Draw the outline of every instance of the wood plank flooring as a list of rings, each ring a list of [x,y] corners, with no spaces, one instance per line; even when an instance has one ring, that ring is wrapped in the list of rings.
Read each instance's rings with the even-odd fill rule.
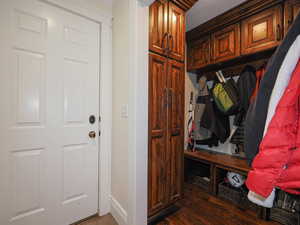
[[[181,208],[179,211],[164,220],[156,225],[279,225],[278,223],[265,221],[259,219],[255,216],[253,212],[249,210],[247,211],[241,209],[227,202],[221,200],[213,196],[208,194],[197,187],[198,186],[186,184],[184,198],[180,203]]]
[[[194,185],[186,184],[185,187],[184,199],[180,203],[181,209],[174,214],[157,224],[158,225],[280,225],[279,223],[264,221],[257,218],[252,211],[248,210],[248,211],[243,210],[227,202],[221,200],[213,196],[208,194],[200,189]],[[78,224],[79,225],[118,225],[110,214],[103,217],[94,217],[88,220]]]

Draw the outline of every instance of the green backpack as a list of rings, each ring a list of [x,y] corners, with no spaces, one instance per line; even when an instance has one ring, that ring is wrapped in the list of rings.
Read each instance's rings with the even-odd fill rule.
[[[212,90],[212,92],[213,98],[217,107],[223,114],[228,115],[232,115],[237,113],[238,112],[239,104],[239,98],[237,88],[235,82],[232,78],[226,81],[221,71],[217,72],[216,73],[218,78],[220,82],[215,85]]]

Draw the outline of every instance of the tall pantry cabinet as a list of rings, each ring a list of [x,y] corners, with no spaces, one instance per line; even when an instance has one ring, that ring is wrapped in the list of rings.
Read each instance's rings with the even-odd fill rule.
[[[169,209],[182,196],[183,170],[184,130],[184,83],[185,69],[184,65],[185,55],[185,11],[172,2],[167,0],[157,0],[150,6],[149,31],[149,124],[148,169],[148,217],[152,218]]]

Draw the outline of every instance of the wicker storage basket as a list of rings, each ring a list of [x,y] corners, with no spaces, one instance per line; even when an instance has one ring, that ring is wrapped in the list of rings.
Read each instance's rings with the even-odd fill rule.
[[[247,208],[257,213],[259,213],[260,209],[261,208],[257,205],[248,200],[247,194],[245,198],[246,199],[245,202],[244,208]]]
[[[274,221],[278,222],[284,225],[297,225],[298,223],[298,217],[297,213],[293,213],[283,209],[276,208],[272,208],[270,212],[270,219]]]
[[[228,200],[238,205],[242,202],[243,198],[243,194],[241,190],[230,186],[230,185],[224,182],[220,182],[218,186],[218,196],[223,199]]]
[[[202,187],[200,188],[206,191],[209,191],[210,189],[210,181],[209,181],[203,177],[199,176],[193,176],[192,181],[192,183],[200,187]]]

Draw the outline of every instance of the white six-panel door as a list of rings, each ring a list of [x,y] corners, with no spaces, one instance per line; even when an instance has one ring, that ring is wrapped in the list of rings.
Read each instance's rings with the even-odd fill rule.
[[[97,213],[98,205],[98,156],[99,80],[99,45],[100,33],[98,24],[71,13],[35,0],[0,0],[0,135],[0,225],[67,225]],[[92,124],[88,121],[91,115],[95,115],[96,121]],[[88,137],[91,131],[96,132],[96,138]]]

